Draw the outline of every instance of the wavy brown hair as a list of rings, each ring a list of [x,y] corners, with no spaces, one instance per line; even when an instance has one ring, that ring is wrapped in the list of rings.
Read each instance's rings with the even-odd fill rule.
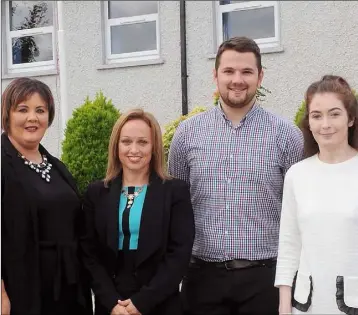
[[[333,93],[341,100],[347,112],[349,121],[353,121],[353,125],[348,130],[348,143],[352,148],[358,149],[358,103],[357,98],[354,94],[350,86],[346,80],[339,76],[329,75],[324,75],[322,79],[311,84],[306,91],[305,98],[306,105],[305,112],[300,124],[300,129],[302,130],[304,138],[304,151],[305,157],[310,157],[319,152],[319,147],[309,127],[309,110],[312,99],[316,94]]]
[[[108,151],[108,162],[106,176],[104,180],[105,187],[108,183],[119,175],[122,169],[122,165],[119,159],[118,150],[121,131],[123,127],[128,121],[135,120],[142,120],[150,127],[153,147],[152,157],[150,163],[150,171],[155,173],[163,180],[171,178],[166,171],[165,165],[164,152],[161,129],[159,123],[151,113],[146,112],[141,109],[132,109],[128,113],[122,114],[113,127],[110,139]]]

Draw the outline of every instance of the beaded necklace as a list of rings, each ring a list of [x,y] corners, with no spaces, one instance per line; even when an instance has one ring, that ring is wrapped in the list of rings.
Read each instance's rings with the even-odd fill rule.
[[[51,178],[50,173],[51,167],[52,169],[52,164],[48,162],[48,160],[46,156],[44,155],[42,155],[42,162],[38,164],[34,163],[30,161],[24,156],[19,153],[19,157],[23,159],[25,165],[27,165],[33,170],[40,175],[42,179],[49,183]]]

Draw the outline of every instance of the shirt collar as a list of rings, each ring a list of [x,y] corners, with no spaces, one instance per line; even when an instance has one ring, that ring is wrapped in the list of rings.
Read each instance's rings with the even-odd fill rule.
[[[259,108],[260,107],[256,100],[254,104],[248,113],[243,117],[242,122],[243,122],[248,118],[252,117],[256,112]],[[230,121],[229,120],[223,110],[219,99],[218,104],[216,107],[217,113],[219,113],[226,121]]]

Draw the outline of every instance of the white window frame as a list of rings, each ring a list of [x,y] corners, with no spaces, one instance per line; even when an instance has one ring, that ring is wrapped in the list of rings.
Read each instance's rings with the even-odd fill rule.
[[[30,29],[19,30],[13,31],[10,30],[10,1],[6,1],[5,6],[5,19],[6,45],[7,73],[16,73],[37,71],[41,71],[52,70],[56,68],[57,53],[56,42],[56,38],[55,25]],[[18,64],[13,64],[12,45],[12,39],[18,37],[39,35],[44,34],[52,34],[52,51],[53,59],[48,61],[42,61],[26,63]],[[56,18],[56,1],[54,1],[53,8],[53,24],[55,24]]]
[[[135,61],[150,60],[159,58],[160,50],[160,38],[159,15],[159,1],[157,1],[157,13],[129,17],[117,18],[109,19],[108,10],[108,1],[104,1],[104,17],[105,39],[105,54],[107,63],[118,63],[131,61]],[[140,23],[153,22],[154,20],[156,23],[156,41],[157,45],[155,50],[148,50],[144,51],[127,53],[117,54],[111,54],[111,35],[110,30],[111,26],[123,25],[127,25]]]
[[[216,21],[216,29],[217,47],[223,42],[223,18],[222,20],[223,13],[237,11],[243,11],[262,8],[270,7],[274,7],[274,16],[275,36],[268,38],[254,38],[255,42],[259,45],[260,48],[276,48],[280,46],[280,26],[279,1],[250,1],[239,3],[235,3],[223,5],[220,5],[220,1],[215,1]]]

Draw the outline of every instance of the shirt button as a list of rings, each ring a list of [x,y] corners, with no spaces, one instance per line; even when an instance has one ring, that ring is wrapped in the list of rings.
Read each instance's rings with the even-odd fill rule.
[[[225,235],[228,235],[229,234],[227,230],[225,231]]]
[[[113,273],[112,278],[115,279],[116,277],[115,273],[114,275]]]
[[[232,159],[233,158],[233,154],[230,154],[230,158]]]

